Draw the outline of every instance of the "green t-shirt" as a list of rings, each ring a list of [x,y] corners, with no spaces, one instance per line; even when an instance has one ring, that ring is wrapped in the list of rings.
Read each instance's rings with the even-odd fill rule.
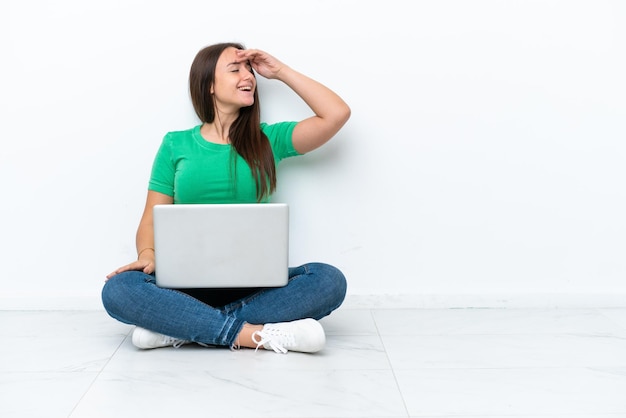
[[[212,143],[205,140],[200,133],[200,124],[192,129],[167,133],[163,140],[154,160],[148,189],[171,196],[176,204],[221,203],[257,203],[255,182],[249,167],[243,158],[237,154],[234,165],[231,151],[235,152],[230,145]],[[282,122],[274,124],[262,123],[260,127],[269,139],[273,152],[276,166],[284,158],[299,155],[293,146],[292,139],[293,130],[297,122]],[[270,200],[266,197],[265,202]]]

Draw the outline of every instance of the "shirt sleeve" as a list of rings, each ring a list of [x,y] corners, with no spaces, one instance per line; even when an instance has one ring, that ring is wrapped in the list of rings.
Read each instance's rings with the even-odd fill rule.
[[[261,128],[268,138],[272,148],[276,162],[277,163],[281,160],[286,158],[301,155],[294,149],[292,138],[293,131],[298,122],[281,122],[273,124],[262,123]]]
[[[174,182],[175,168],[172,156],[171,139],[168,133],[163,140],[158,150],[153,163],[148,189],[154,191],[170,196],[174,197]]]

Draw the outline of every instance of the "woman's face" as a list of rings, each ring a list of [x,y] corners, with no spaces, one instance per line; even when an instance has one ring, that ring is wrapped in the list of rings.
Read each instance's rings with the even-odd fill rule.
[[[231,46],[223,51],[218,60],[215,71],[215,82],[211,89],[211,92],[220,108],[225,110],[226,106],[238,109],[250,106],[254,103],[254,94],[256,86],[256,80],[252,71],[252,67],[248,61],[241,61],[237,58],[236,49]]]

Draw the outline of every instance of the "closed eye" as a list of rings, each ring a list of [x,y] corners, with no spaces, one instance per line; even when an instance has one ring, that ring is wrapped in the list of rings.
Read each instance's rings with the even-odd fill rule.
[[[240,68],[240,66],[243,64],[240,62],[233,62],[229,64],[228,63],[228,67],[232,67],[233,68],[229,71],[234,73],[236,72],[239,72]],[[246,61],[245,65],[247,70],[252,73],[253,73],[253,69],[249,61]]]

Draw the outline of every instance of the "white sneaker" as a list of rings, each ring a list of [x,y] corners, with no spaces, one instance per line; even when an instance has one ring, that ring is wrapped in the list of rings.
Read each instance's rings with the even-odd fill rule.
[[[310,318],[289,322],[265,324],[262,330],[254,332],[251,339],[257,344],[257,350],[261,345],[266,349],[271,349],[278,353],[285,353],[292,351],[311,353],[321,350],[325,344],[325,334],[323,328],[319,322]]]
[[[189,343],[189,341],[178,339],[154,332],[137,326],[133,332],[132,339],[132,344],[141,349],[149,349],[172,346],[176,348]]]

